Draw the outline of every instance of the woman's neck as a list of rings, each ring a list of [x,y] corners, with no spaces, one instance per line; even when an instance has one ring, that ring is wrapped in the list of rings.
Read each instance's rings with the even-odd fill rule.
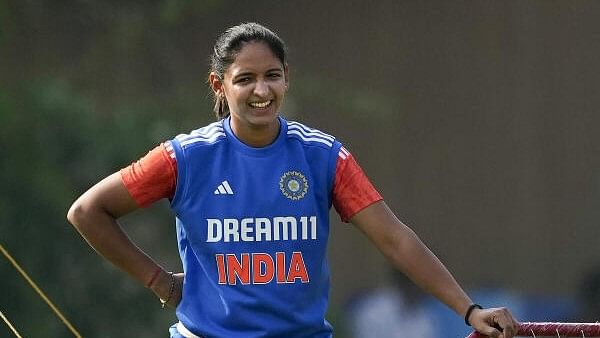
[[[250,125],[243,125],[232,119],[231,122],[231,128],[236,137],[245,144],[252,147],[263,147],[273,143],[279,134],[280,122],[278,118],[268,125],[260,125],[256,126]]]

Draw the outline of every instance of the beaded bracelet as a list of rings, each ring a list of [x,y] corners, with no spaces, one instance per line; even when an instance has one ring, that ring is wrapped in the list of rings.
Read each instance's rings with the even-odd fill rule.
[[[169,271],[168,273],[169,273],[171,283],[170,284],[170,288],[169,293],[167,299],[163,300],[164,299],[160,298],[161,306],[163,309],[168,302],[169,302],[172,297],[174,290],[175,282],[175,278],[173,272]]]

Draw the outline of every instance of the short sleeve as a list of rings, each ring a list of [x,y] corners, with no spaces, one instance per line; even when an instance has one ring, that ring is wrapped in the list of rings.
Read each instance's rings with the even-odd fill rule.
[[[167,142],[159,145],[142,158],[127,167],[120,170],[122,180],[125,186],[132,197],[140,207],[146,207],[155,202],[163,198],[173,198],[175,192],[177,176],[177,168],[175,156],[171,145]]]
[[[343,146],[339,152],[336,167],[333,191],[333,204],[343,222],[348,222],[350,218],[363,209],[372,204],[383,199],[382,197],[372,184],[362,169],[348,150]]]

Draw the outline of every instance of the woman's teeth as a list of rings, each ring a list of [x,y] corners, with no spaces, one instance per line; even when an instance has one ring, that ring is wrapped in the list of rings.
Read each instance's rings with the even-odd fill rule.
[[[272,101],[268,101],[264,102],[256,102],[250,103],[250,107],[251,106],[255,108],[264,108],[268,106],[271,102]]]

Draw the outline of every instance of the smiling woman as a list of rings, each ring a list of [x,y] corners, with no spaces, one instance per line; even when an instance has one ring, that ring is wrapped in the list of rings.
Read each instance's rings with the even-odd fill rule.
[[[209,82],[214,93],[220,102],[219,107],[228,108],[221,113],[221,117],[231,114],[231,127],[235,134],[246,144],[257,147],[265,146],[274,140],[279,130],[279,125],[277,116],[288,85],[288,71],[284,60],[277,57],[268,44],[260,41],[248,41],[240,44],[240,50],[236,52],[232,50],[228,52],[236,54],[235,60],[221,76],[214,69],[209,76]]]
[[[215,111],[219,121],[164,142],[137,162],[99,182],[75,201],[68,214],[69,219],[84,237],[100,254],[154,292],[162,304],[176,308],[178,322],[170,328],[171,337],[332,337],[333,328],[325,318],[328,304],[329,278],[327,251],[329,232],[329,210],[333,204],[343,222],[351,222],[366,235],[397,269],[408,275],[416,284],[445,303],[479,331],[493,337],[511,338],[514,334],[517,322],[506,308],[483,309],[471,301],[444,266],[407,226],[402,223],[386,205],[352,155],[335,137],[297,122],[286,120],[279,111],[288,87],[288,71],[284,42],[272,31],[256,23],[246,23],[227,29],[215,44],[208,84],[215,96]],[[169,199],[175,216],[179,250],[184,271],[180,273],[167,272],[130,241],[117,222],[118,218],[138,208],[147,206],[163,198]]]

